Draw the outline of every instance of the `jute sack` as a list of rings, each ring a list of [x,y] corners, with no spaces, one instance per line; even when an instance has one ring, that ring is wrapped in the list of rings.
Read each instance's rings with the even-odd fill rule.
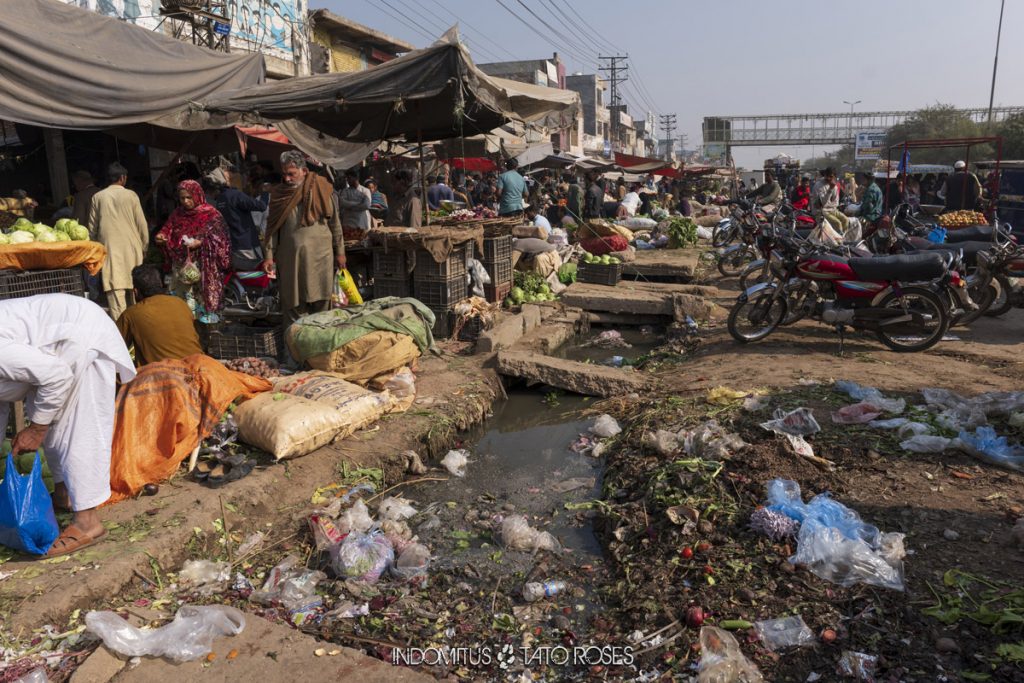
[[[320,404],[332,407],[342,415],[343,422],[335,437],[336,439],[345,437],[377,420],[392,408],[392,400],[387,390],[376,393],[349,382],[336,374],[316,371],[310,371],[282,378],[275,383],[276,391],[314,401]]]
[[[261,394],[239,406],[234,413],[241,441],[271,453],[277,460],[297,457],[307,454],[331,442],[346,425],[346,415],[327,404],[275,391]]]
[[[308,358],[309,365],[315,369],[330,372],[347,381],[363,383],[377,376],[410,364],[422,354],[411,336],[388,331],[375,330],[328,353]]]

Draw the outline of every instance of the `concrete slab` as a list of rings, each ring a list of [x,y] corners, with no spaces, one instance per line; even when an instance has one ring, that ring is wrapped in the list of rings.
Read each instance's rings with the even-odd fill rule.
[[[677,320],[684,319],[687,314],[698,320],[706,320],[715,314],[715,306],[698,294],[701,290],[688,285],[641,283],[623,281],[614,287],[581,283],[572,284],[562,296],[562,303],[589,311],[640,316],[663,316]]]
[[[647,386],[645,379],[635,372],[551,357],[523,351],[505,350],[499,352],[497,358],[497,369],[500,374],[542,383],[571,392],[586,395],[604,397],[618,396],[645,390]]]
[[[106,683],[116,676],[126,665],[126,660],[121,659],[106,648],[102,644],[73,672],[70,678],[70,683]]]
[[[176,663],[161,659],[145,658],[137,667],[120,673],[116,678],[116,683],[149,683],[153,681],[224,683],[243,681],[357,681],[361,683],[426,683],[436,678],[406,668],[396,667],[353,649],[319,641],[286,625],[273,623],[254,615],[246,614],[246,629],[238,636],[214,640],[212,661],[201,660],[192,662]],[[315,651],[322,648],[328,652],[338,651],[335,655],[316,656]],[[237,654],[229,660],[232,650]]]
[[[692,279],[698,266],[702,249],[657,249],[655,250],[637,250],[636,255],[636,260],[623,264],[624,276],[673,278],[684,280]]]

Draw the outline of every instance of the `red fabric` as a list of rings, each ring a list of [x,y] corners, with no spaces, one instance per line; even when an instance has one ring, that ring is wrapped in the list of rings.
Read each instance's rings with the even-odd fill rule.
[[[454,168],[475,172],[488,172],[499,169],[497,164],[491,160],[484,157],[471,157],[469,158],[463,157],[461,158],[453,158],[440,161]]]
[[[792,203],[793,208],[806,211],[810,203],[810,189],[801,185],[794,188]]]
[[[196,261],[202,273],[202,296],[204,308],[208,313],[221,310],[223,291],[223,279],[230,266],[230,240],[224,219],[215,207],[206,202],[205,195],[199,183],[193,180],[184,180],[178,184],[178,189],[188,192],[196,205],[192,210],[186,210],[180,206],[174,210],[159,233],[167,239],[161,248],[174,267],[182,267],[190,258]],[[185,237],[202,240],[202,244],[191,251],[184,243]]]
[[[580,241],[580,246],[588,252],[595,255],[600,256],[615,252],[626,251],[630,245],[624,237],[617,235],[611,236],[585,239]]]

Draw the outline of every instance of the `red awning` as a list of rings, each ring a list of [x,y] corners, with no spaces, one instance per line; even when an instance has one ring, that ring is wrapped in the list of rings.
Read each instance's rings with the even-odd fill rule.
[[[499,166],[493,161],[484,157],[458,157],[460,158],[442,159],[441,162],[447,164],[453,168],[474,172],[487,172],[497,170]]]
[[[615,163],[628,171],[635,173],[651,173],[658,175],[676,178],[680,177],[677,171],[670,162],[661,159],[642,157],[615,152]]]

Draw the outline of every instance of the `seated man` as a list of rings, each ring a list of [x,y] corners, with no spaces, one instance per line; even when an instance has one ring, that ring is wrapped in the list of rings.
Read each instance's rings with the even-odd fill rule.
[[[161,274],[156,266],[144,264],[132,270],[133,286],[137,303],[126,310],[117,321],[117,326],[127,346],[135,345],[135,358],[137,366],[168,359],[181,359],[191,355],[203,352],[188,304],[182,298],[165,294]]]
[[[127,350],[114,324],[100,307],[84,298],[63,294],[48,294],[0,301],[0,358],[0,425],[6,425],[11,402],[24,401],[30,424],[17,432],[11,446],[15,455],[43,448],[55,481],[54,505],[72,510],[72,521],[51,546],[48,557],[63,555],[91,544],[106,534],[96,509],[110,497],[110,466],[117,375],[125,383],[136,376]]]
[[[534,227],[540,229],[539,232],[543,232],[543,236],[537,235],[542,239],[547,239],[552,227],[549,221],[544,215],[540,213],[536,205],[529,205],[525,211],[526,218]]]

